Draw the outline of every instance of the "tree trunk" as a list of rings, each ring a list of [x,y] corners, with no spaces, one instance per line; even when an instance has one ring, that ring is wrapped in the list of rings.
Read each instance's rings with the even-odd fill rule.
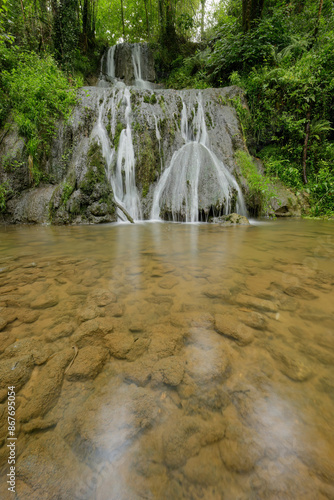
[[[148,14],[147,4],[147,0],[144,0],[145,12],[146,19],[146,23],[147,31],[148,41],[150,41],[150,30]]]
[[[202,42],[204,38],[204,34],[205,18],[205,8],[206,0],[201,0],[201,40]]]
[[[303,164],[303,179],[304,185],[308,183],[306,172],[306,166],[307,154],[308,144],[310,133],[310,125],[311,111],[309,110],[307,114],[307,121],[305,127],[305,137],[303,149],[302,166]]]
[[[317,19],[313,35],[312,47],[317,38],[319,27],[320,20],[323,6],[323,0],[319,0],[319,6]]]
[[[242,0],[242,25],[244,33],[248,32],[251,29],[255,22],[261,18],[264,2],[264,0]]]
[[[121,13],[122,25],[123,35],[123,39],[125,36],[125,28],[124,17],[123,0],[121,0]]]

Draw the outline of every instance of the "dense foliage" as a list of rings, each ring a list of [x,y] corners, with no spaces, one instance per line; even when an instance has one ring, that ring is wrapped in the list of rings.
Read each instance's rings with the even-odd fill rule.
[[[297,191],[303,190],[310,194],[312,215],[328,215],[334,213],[334,124],[334,12],[331,0],[305,1],[266,0],[260,10],[248,21],[244,19],[247,0],[231,0],[226,7],[217,11],[218,22],[209,45],[211,50],[201,51],[184,61],[171,75],[169,83],[177,88],[208,85],[221,86],[231,84],[239,85],[245,90],[249,106],[249,114],[242,117],[249,147],[252,153],[263,159],[268,175],[279,177],[286,184]]]
[[[131,42],[149,41],[155,50],[158,73],[168,87],[174,88],[219,86],[237,84],[245,90],[250,110],[240,114],[250,152],[263,160],[268,176],[279,178],[294,190],[309,192],[313,216],[334,213],[334,136],[333,132],[334,86],[334,8],[331,0],[216,0],[191,0],[187,2],[173,0],[1,0],[0,7],[0,126],[4,126],[7,116],[12,116],[26,142],[27,155],[34,170],[45,156],[58,118],[67,116],[75,97],[71,91],[78,83],[90,82],[91,75],[96,74],[101,54],[105,47],[122,40]],[[215,15],[208,16],[210,4],[215,6]],[[6,186],[2,186],[0,200],[1,204]],[[35,173],[35,182],[40,177]]]

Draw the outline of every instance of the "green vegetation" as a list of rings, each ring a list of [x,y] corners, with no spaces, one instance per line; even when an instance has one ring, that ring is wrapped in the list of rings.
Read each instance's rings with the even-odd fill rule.
[[[334,215],[334,130],[333,120],[334,98],[334,14],[332,0],[216,0],[214,13],[209,13],[206,0],[183,2],[172,0],[67,0],[2,0],[0,7],[0,127],[14,120],[26,145],[25,158],[15,158],[16,163],[2,162],[7,171],[28,164],[31,180],[35,185],[48,178],[42,169],[48,158],[50,145],[59,119],[66,120],[75,101],[75,88],[80,84],[94,82],[100,58],[106,46],[122,40],[130,42],[148,41],[155,54],[157,77],[169,88],[205,88],[210,86],[237,85],[244,90],[249,110],[238,97],[231,101],[221,100],[222,105],[233,105],[237,111],[250,152],[263,160],[265,172],[271,177],[276,177],[297,192],[306,192],[310,201],[312,215]],[[123,125],[118,123],[113,143],[117,148]],[[145,103],[156,104],[157,97],[153,94],[144,98]],[[165,112],[165,104],[161,96],[157,101]],[[206,121],[210,127],[210,117],[206,114]]]
[[[6,181],[1,184],[0,185],[0,212],[1,212],[5,211],[6,207],[6,203],[7,199],[11,192],[11,190],[9,186],[9,182],[7,181]]]
[[[281,0],[232,0],[220,3],[216,12],[217,23],[207,30],[208,47],[201,45],[195,54],[188,57],[179,56],[173,63],[178,67],[171,72],[167,85],[179,88],[194,87],[201,88],[201,84],[214,86],[237,85],[244,89],[250,110],[244,107],[239,99],[233,99],[230,103],[236,108],[250,152],[263,160],[266,173],[277,177],[297,192],[303,191],[309,194],[312,215],[333,215],[334,139],[333,129],[334,89],[334,12],[330,0],[305,1],[293,0],[289,1]]]
[[[262,212],[266,213],[270,207],[270,199],[275,196],[275,192],[271,186],[270,179],[265,177],[259,173],[258,169],[251,156],[246,151],[238,150],[235,154],[235,158],[243,176],[247,181],[249,188],[248,200],[246,200],[248,204],[256,209],[256,215],[261,214]]]
[[[91,146],[88,153],[88,159],[89,163],[87,172],[83,180],[80,185],[80,189],[87,195],[91,195],[97,183],[103,183],[105,179],[105,168],[104,161],[102,156],[101,149],[99,144],[95,142]]]

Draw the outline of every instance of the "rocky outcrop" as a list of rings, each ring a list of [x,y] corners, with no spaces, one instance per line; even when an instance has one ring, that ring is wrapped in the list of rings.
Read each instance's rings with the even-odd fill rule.
[[[7,210],[1,219],[7,223],[44,223],[63,224],[111,222],[117,220],[112,183],[110,179],[115,172],[122,132],[127,128],[126,112],[127,104],[123,86],[117,85],[113,88],[86,87],[78,90],[78,102],[67,124],[60,123],[58,134],[51,146],[49,156],[41,167],[49,184],[41,183],[38,188],[32,187],[23,140],[19,138],[15,128],[8,133],[2,144],[0,152],[3,160],[14,145],[16,167],[10,169],[2,163],[0,170],[0,183],[8,180],[12,198],[7,201]],[[151,218],[154,190],[163,172],[170,164],[174,153],[185,145],[181,124],[183,101],[187,105],[189,121],[196,115],[199,97],[202,103],[205,123],[211,150],[224,164],[231,174],[237,175],[243,189],[247,189],[234,158],[234,150],[245,147],[237,115],[230,101],[237,95],[242,96],[242,91],[235,86],[221,89],[187,90],[179,91],[158,89],[153,91],[132,88],[130,93],[131,109],[130,121],[135,161],[135,180],[142,211],[142,218]],[[201,209],[206,218],[210,211],[213,202],[209,196],[207,202],[202,202]],[[97,133],[97,127],[102,127],[106,140],[101,143],[101,133]],[[142,76],[149,79],[154,77],[153,72]],[[106,160],[106,148],[110,148],[108,164]],[[121,50],[127,52],[125,43]]]

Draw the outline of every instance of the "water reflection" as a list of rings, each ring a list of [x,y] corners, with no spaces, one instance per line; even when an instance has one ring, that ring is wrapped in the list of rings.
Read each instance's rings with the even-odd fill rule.
[[[0,395],[0,457],[4,479],[6,471],[6,383],[17,385],[18,421],[17,499],[66,498],[111,500],[148,499],[334,499],[334,445],[332,431],[334,408],[334,377],[333,226],[326,222],[285,221],[242,228],[220,228],[203,224],[146,223],[133,226],[123,224],[95,227],[10,227],[0,230]],[[2,478],[1,492],[7,491]]]

